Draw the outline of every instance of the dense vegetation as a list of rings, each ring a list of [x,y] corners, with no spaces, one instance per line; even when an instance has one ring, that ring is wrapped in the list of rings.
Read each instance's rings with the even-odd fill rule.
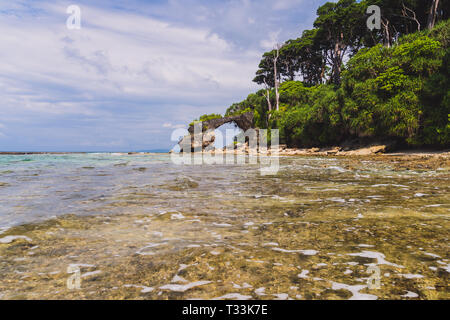
[[[222,115],[218,114],[206,114],[208,115],[203,115],[198,119],[197,119],[190,123],[190,126],[192,126],[196,123],[199,123],[222,118]]]
[[[262,128],[280,128],[281,140],[291,146],[303,147],[332,145],[356,138],[398,141],[413,146],[425,145],[447,147],[450,143],[450,92],[449,88],[450,56],[450,21],[448,16],[449,0],[375,0],[371,1],[341,0],[335,3],[327,3],[318,9],[314,29],[304,31],[301,37],[287,42],[264,54],[254,81],[264,86],[262,90],[249,95],[244,101],[232,105],[226,112],[226,116],[252,111],[255,116],[255,126]],[[366,12],[369,5],[378,5],[381,9],[380,28],[368,29],[366,22],[369,16]]]

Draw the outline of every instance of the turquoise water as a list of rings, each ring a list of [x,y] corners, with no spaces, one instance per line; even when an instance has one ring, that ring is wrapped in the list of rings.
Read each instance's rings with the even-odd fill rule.
[[[447,160],[431,162],[390,157],[356,158],[309,157],[282,157],[278,174],[262,177],[259,165],[174,165],[169,155],[69,154],[58,155],[0,156],[0,299],[233,299],[449,299],[450,250],[448,245],[450,233],[450,166]],[[82,283],[80,290],[72,290],[66,286],[69,266],[80,266]],[[381,288],[369,287],[370,267],[378,267]]]
[[[66,154],[64,155],[0,155],[0,228],[3,229],[20,224],[39,221],[55,217],[70,212],[79,214],[90,213],[95,210],[97,200],[107,201],[108,197],[118,192],[126,181],[131,184],[138,178],[142,178],[143,170],[153,172],[152,174],[146,174],[147,182],[151,183],[157,181],[158,173],[167,169],[171,164],[169,155],[163,154],[150,156],[117,154]]]

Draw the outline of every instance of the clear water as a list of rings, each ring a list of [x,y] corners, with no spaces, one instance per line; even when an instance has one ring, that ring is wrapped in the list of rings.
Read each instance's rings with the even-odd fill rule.
[[[96,208],[105,204],[123,190],[123,186],[132,186],[141,183],[149,184],[156,183],[161,173],[169,167],[170,159],[169,155],[133,156],[118,154],[69,154],[65,155],[46,155],[0,156],[0,228],[51,218],[70,213],[83,214],[95,213]],[[150,171],[143,175],[144,169]]]
[[[197,298],[290,299],[448,299],[449,253],[450,166],[448,160],[434,166],[395,159],[282,157],[280,172],[275,176],[261,177],[258,166],[178,166],[171,163],[169,155],[88,154],[84,155],[52,155],[0,156],[0,299],[193,299]],[[73,291],[67,287],[69,265],[77,265],[81,271],[81,288]],[[369,287],[370,267],[378,267],[381,288]]]

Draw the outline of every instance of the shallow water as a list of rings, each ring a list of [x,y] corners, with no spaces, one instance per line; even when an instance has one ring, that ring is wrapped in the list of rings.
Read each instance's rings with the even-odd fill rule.
[[[0,156],[0,299],[215,299],[450,299],[448,283],[450,269],[448,241],[449,236],[450,178],[448,161],[442,167],[400,166],[393,160],[296,157],[280,159],[280,172],[274,176],[261,176],[257,165],[179,166],[172,164],[168,155],[148,155],[91,154],[87,155],[52,155]],[[81,270],[81,288],[70,290],[67,286],[68,266]],[[380,271],[380,289],[369,286],[372,266]]]

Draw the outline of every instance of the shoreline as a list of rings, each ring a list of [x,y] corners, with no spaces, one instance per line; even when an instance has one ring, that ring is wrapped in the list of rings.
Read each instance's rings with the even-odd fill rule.
[[[322,148],[279,148],[277,155],[282,156],[338,156],[342,157],[363,156],[391,156],[402,157],[406,156],[421,157],[430,157],[439,156],[450,157],[450,149],[440,150],[418,149],[396,150],[386,151],[386,146],[376,146],[357,148],[349,150],[344,150],[340,147]],[[83,155],[90,154],[90,152],[0,152],[0,156],[3,155]],[[231,154],[248,155],[252,154],[256,155],[260,155],[260,152],[252,152],[247,148],[243,149],[223,150],[192,152],[192,154],[201,154],[205,153],[214,154]],[[157,155],[170,154],[174,152],[157,153],[149,152],[98,152],[106,154],[135,155]],[[268,150],[268,152],[263,154],[271,155],[271,150]]]
[[[386,146],[374,146],[372,147],[367,147],[345,150],[339,147],[327,148],[280,148],[275,154],[279,156],[316,156],[320,157],[327,156],[349,157],[372,156],[384,156],[407,157],[437,157],[441,156],[450,158],[450,149],[442,150],[412,149],[414,150],[398,150],[386,151]],[[271,149],[266,152],[251,151],[248,148],[242,149],[226,150],[218,150],[194,152],[191,154],[225,154],[248,155],[272,155]]]
[[[429,170],[440,171],[450,171],[450,150],[434,151],[421,149],[411,150],[399,150],[387,152],[379,152],[377,153],[370,151],[378,149],[365,148],[347,151],[337,151],[333,148],[321,149],[285,149],[274,155],[275,157],[299,159],[304,158],[311,158],[334,159],[345,162],[345,170],[354,170],[363,162],[384,163],[395,171],[414,171],[421,172]],[[241,156],[252,156],[256,157],[263,156],[273,156],[269,153],[262,153],[250,152],[247,150],[237,149],[235,150],[219,150],[215,152],[205,152],[191,153],[191,155],[201,155],[206,154],[220,156],[228,155]]]
[[[330,148],[326,148],[318,149],[320,148],[304,149],[288,149],[280,151],[280,155],[304,155],[327,156],[341,156],[345,157],[358,156],[411,156],[418,157],[443,156],[450,157],[450,149],[442,150],[413,149],[411,150],[393,150],[387,151],[385,146],[374,146],[372,147],[367,147],[359,148],[348,150],[343,150],[338,147]]]

